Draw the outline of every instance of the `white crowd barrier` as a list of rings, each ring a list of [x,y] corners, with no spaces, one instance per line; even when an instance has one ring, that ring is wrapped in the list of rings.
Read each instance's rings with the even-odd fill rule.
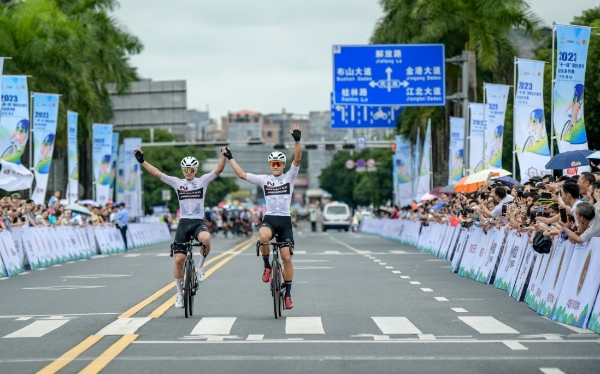
[[[515,229],[505,233],[504,229],[492,229],[485,233],[478,227],[467,228],[453,227],[447,224],[431,223],[423,228],[418,221],[366,218],[362,220],[360,230],[365,233],[375,234],[387,239],[414,246],[420,250],[451,261],[450,271],[482,283],[492,284],[497,288],[504,290],[517,301],[524,301],[536,312],[555,321],[591,330],[600,334],[600,238],[594,238],[587,243],[575,244],[557,237],[549,254],[540,254],[534,251],[525,234],[519,236]]]
[[[55,227],[43,227],[13,228],[11,232],[7,230],[0,232],[0,278],[13,276],[23,272],[27,266],[33,270],[68,261],[90,258],[98,254],[108,255],[125,251],[125,245],[119,229],[114,226],[88,226],[84,227],[72,226],[59,226]],[[171,242],[171,235],[167,225],[163,223],[133,223],[128,225],[128,249],[140,248]]]

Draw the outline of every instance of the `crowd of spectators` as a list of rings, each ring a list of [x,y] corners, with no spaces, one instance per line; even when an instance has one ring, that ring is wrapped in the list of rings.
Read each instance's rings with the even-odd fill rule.
[[[447,222],[454,226],[470,227],[475,226],[481,227],[486,233],[493,227],[507,231],[516,229],[518,235],[528,235],[531,241],[546,237],[553,239],[558,236],[575,243],[586,243],[593,237],[600,237],[600,173],[584,172],[572,177],[562,176],[556,182],[552,176],[534,177],[522,184],[513,184],[496,180],[492,173],[476,192],[468,193],[443,194],[438,198],[429,201],[415,202],[410,206],[394,209],[398,218],[420,220],[424,226],[431,222]]]
[[[66,209],[68,205],[67,201],[60,198],[60,191],[56,191],[49,200],[47,205],[35,204],[34,200],[23,200],[21,194],[17,192],[0,199],[0,230],[10,230],[14,227],[62,226],[80,226],[84,227],[90,225],[114,225],[117,223],[115,217],[122,204],[115,204],[110,200],[106,206],[102,206],[95,204],[81,204],[91,212],[91,214],[82,214],[70,209]]]

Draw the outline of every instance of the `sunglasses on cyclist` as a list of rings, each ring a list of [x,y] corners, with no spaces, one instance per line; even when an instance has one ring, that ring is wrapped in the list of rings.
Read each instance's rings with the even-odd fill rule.
[[[196,169],[192,167],[184,167],[183,169],[182,167],[182,172],[187,173],[192,173],[196,171]]]
[[[281,167],[283,166],[283,162],[279,161],[270,161],[270,167]]]

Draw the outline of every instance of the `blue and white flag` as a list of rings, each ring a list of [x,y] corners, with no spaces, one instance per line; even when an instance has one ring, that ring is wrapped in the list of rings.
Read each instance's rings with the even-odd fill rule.
[[[96,194],[95,199],[99,204],[104,205],[108,202],[110,189],[110,170],[112,154],[112,144],[113,126],[109,124],[93,124],[93,154],[92,152],[94,182]]]
[[[137,149],[141,149],[141,138],[124,138],[124,160],[125,164],[124,177],[125,183],[124,200],[130,217],[137,217],[143,215],[141,194],[141,172],[140,165],[134,157],[133,150]]]
[[[396,136],[396,151],[395,155],[396,157],[395,164],[396,180],[394,181],[397,186],[398,196],[398,201],[402,206],[410,204],[413,198],[412,177],[412,166],[411,147],[410,140],[404,136]]]
[[[485,158],[486,168],[497,169],[502,168],[502,153],[504,126],[505,116],[508,97],[510,86],[504,85],[492,84],[484,83],[484,91],[486,96],[485,115],[485,121],[486,125],[485,134]]]
[[[484,154],[484,128],[485,124],[484,113],[484,104],[476,103],[469,103],[470,117],[469,153],[469,166],[467,175],[481,171],[485,169]]]
[[[109,199],[110,200],[114,199],[116,168],[117,170],[117,160],[119,144],[119,133],[114,132],[113,135],[112,144],[111,167],[111,172]]]
[[[464,132],[465,122],[464,118],[458,117],[450,117],[450,135],[449,160],[448,164],[449,168],[449,176],[448,185],[456,184],[463,176],[464,158]]]
[[[417,194],[419,198],[431,190],[431,146],[432,142],[431,137],[431,121],[429,118],[427,125],[420,163],[418,182]]]
[[[518,81],[514,106],[514,149],[516,150],[520,168],[520,181],[528,181],[531,177],[544,175],[550,172],[544,168],[550,159],[550,155],[544,110],[543,87],[545,62],[517,59]]]
[[[68,174],[67,197],[69,204],[75,203],[78,199],[78,146],[77,142],[78,126],[78,113],[69,111],[67,113],[67,126],[68,130],[67,137],[68,161]]]
[[[584,86],[588,49],[590,39],[591,27],[564,25],[555,25],[557,45],[557,57],[554,92],[554,110],[553,114],[555,135],[557,140],[560,153],[572,150],[588,149],[584,117]]]
[[[418,128],[417,133],[416,142],[412,149],[413,153],[412,162],[413,162],[412,169],[412,186],[413,200],[420,201],[420,198],[423,194],[419,195],[418,191],[419,179],[419,172],[421,156],[420,137],[420,128]]]
[[[125,165],[124,144],[120,144],[118,152],[117,172],[116,185],[116,200],[114,201],[120,202],[124,201],[125,195]]]
[[[33,152],[34,172],[36,184],[31,197],[37,204],[44,204],[45,200],[48,179],[53,153],[56,135],[59,103],[60,96],[56,94],[33,93]]]

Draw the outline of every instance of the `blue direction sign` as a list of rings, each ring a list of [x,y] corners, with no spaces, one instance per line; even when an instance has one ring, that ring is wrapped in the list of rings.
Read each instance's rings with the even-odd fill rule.
[[[402,107],[399,106],[385,107],[378,106],[376,107],[334,104],[332,93],[331,104],[331,129],[375,128],[395,128],[398,117],[402,111]]]
[[[412,44],[408,45],[390,44],[391,45],[333,46],[333,60],[334,104],[350,104],[362,106],[445,106],[445,57],[443,44]]]
[[[367,138],[364,136],[358,136],[356,139],[356,149],[358,150],[362,150],[366,149],[367,143]]]

